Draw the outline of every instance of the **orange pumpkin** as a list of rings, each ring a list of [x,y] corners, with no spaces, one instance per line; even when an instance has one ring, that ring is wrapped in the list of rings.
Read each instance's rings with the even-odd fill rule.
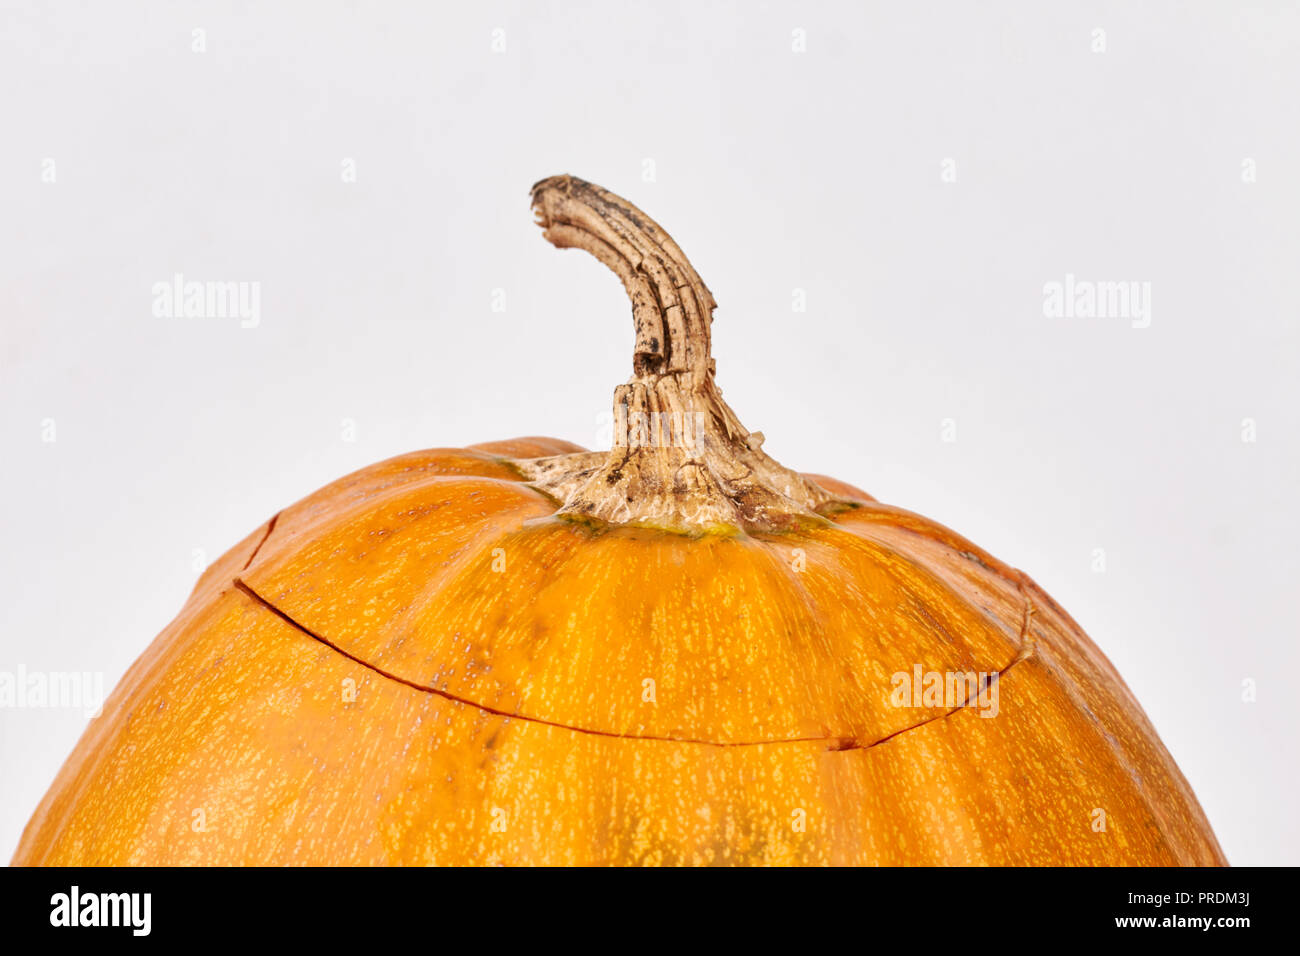
[[[588,250],[618,274],[632,299],[636,338],[633,378],[615,392],[615,442],[609,453],[536,438],[406,454],[341,479],[278,514],[207,569],[180,615],[133,666],[69,759],[25,831],[15,864],[1223,864],[1224,858],[1190,788],[1113,667],[1062,609],[1028,578],[947,529],[831,478],[795,473],[771,460],[720,397],[709,348],[712,296],[669,235],[629,203],[578,179],[557,176],[533,187],[533,205],[552,244]]]

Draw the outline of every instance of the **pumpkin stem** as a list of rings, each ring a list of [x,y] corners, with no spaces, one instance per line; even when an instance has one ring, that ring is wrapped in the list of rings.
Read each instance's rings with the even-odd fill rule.
[[[700,382],[710,373],[710,325],[716,301],[675,242],[651,219],[622,198],[575,177],[564,175],[543,180],[532,188],[533,208],[546,239],[558,248],[580,248],[592,254],[619,276],[632,302],[635,331],[634,371],[638,374],[687,373]]]
[[[680,248],[659,225],[626,200],[575,177],[564,175],[543,180],[532,188],[533,209],[546,239],[559,248],[580,248],[592,254],[618,275],[631,299],[635,332],[632,379],[615,390],[613,447],[609,453],[583,453],[515,462],[533,484],[565,502],[559,514],[593,518],[611,523],[651,525],[690,533],[725,529],[774,530],[814,515],[836,499],[811,481],[775,462],[761,450],[763,435],[747,431],[723,399],[715,382],[709,328],[716,302]]]

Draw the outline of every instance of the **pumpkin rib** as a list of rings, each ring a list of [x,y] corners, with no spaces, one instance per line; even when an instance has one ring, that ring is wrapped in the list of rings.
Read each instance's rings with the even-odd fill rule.
[[[296,505],[277,514],[285,519],[280,526],[290,538],[304,538],[309,541],[318,541],[325,532],[338,531],[348,521],[359,523],[374,516],[383,507],[394,503],[393,499],[439,488],[445,482],[481,483],[502,488],[522,488],[527,494],[492,514],[505,524],[512,513],[517,516],[524,503],[536,498],[550,504],[543,493],[522,482],[502,478],[473,475],[424,474],[406,483],[392,483],[382,486],[367,497],[350,500],[343,506],[323,516],[312,514]],[[481,527],[464,541],[461,548],[451,554],[454,562],[449,568],[450,573],[457,565],[469,562],[484,544],[490,544],[501,527],[486,521],[480,521]],[[277,546],[263,555],[261,545],[252,557],[261,556],[263,560],[255,567],[251,558],[240,573],[247,570],[253,576],[283,572],[282,563],[288,559],[296,556],[296,552],[285,552]],[[408,533],[419,520],[426,516],[421,515],[389,533],[394,534]],[[521,523],[529,517],[541,516],[541,511],[536,515],[525,515],[519,518]],[[268,532],[263,544],[271,537]]]
[[[953,602],[978,607],[944,574],[940,573],[924,559],[906,548],[905,542],[891,537],[865,534],[853,526],[832,522],[832,530],[845,532],[856,548],[867,546],[887,552],[891,557],[908,566],[909,573],[923,572],[927,583],[951,596]],[[1024,597],[1021,581],[1015,568],[1006,567],[1006,573],[977,559],[975,563],[985,570],[994,571],[1002,580],[1011,585]],[[950,543],[938,538],[933,538],[904,527],[891,525],[918,537],[947,547],[964,558],[971,558],[967,552],[955,551]],[[1022,629],[1015,646],[1018,651],[1023,635]],[[1009,639],[1012,632],[999,628]],[[933,621],[929,621],[932,627],[940,629]]]
[[[828,530],[836,537],[819,536],[816,544],[842,556],[857,554],[880,566],[888,566],[895,562],[907,565],[913,588],[924,587],[937,597],[928,602],[921,598],[922,591],[913,589],[906,592],[914,601],[926,630],[942,638],[947,646],[961,646],[963,659],[944,665],[933,664],[934,669],[976,670],[985,673],[1004,673],[1025,654],[1025,615],[1020,613],[1021,623],[1004,626],[1002,617],[990,614],[958,587],[949,577],[898,546],[898,542],[887,538],[856,534],[853,530],[830,521]],[[800,595],[818,620],[827,621],[831,603],[823,582],[815,587],[808,574],[793,572],[789,561],[774,553],[775,565],[785,572],[783,580]],[[927,603],[937,607],[962,608],[977,616],[982,609],[989,620],[980,622],[988,626],[984,639],[971,637],[974,628],[950,629],[926,611]],[[842,749],[866,749],[936,718],[932,717],[922,722],[889,729],[879,727],[879,734],[869,743],[859,743],[857,733],[824,738],[849,741]],[[843,667],[847,682],[864,693],[870,693],[870,685],[857,682],[858,674],[846,658]],[[783,533],[760,533],[748,536],[772,549],[784,540]],[[836,579],[852,582],[862,566],[854,563],[840,566]],[[969,704],[969,694],[966,699],[942,716],[948,715]],[[1021,605],[1028,601],[1026,594],[1017,586]],[[928,652],[918,647],[915,652],[924,656]],[[1009,584],[1018,585],[1014,579],[1007,579]],[[813,542],[804,541],[805,548]]]
[[[939,522],[902,507],[875,501],[865,505],[860,504],[836,515],[833,524],[859,536],[875,540],[872,529],[882,527],[943,545],[987,570],[994,572],[1008,583],[1018,586],[1024,573],[994,556],[964,536]]]
[[[1068,703],[1089,719],[1078,727],[1079,732],[1091,734],[1103,747],[1113,765],[1121,769],[1132,785],[1132,791],[1153,820],[1159,821],[1161,834],[1174,845],[1180,856],[1192,854],[1190,843],[1182,835],[1159,790],[1134,769],[1146,755],[1140,751],[1141,743],[1150,738],[1159,739],[1150,719],[1109,659],[1095,645],[1080,639],[1083,633],[1067,615],[1062,615],[1071,628],[1061,632],[1068,642],[1055,647],[1049,640],[1047,650],[1041,659],[1048,670],[1058,675],[1057,684]],[[1067,673],[1071,655],[1088,655],[1091,663],[1104,669],[1126,697],[1129,708],[1118,715],[1129,722],[1131,728],[1141,730],[1140,735],[1123,734],[1121,728],[1111,729],[1087,699],[1084,685]],[[1184,805],[1194,807],[1203,816],[1192,790],[1175,763],[1163,768],[1167,783],[1177,789]],[[1210,831],[1210,840],[1220,856],[1222,852]],[[1052,607],[1048,613],[1060,608],[1048,597]],[[1036,591],[1046,594],[1030,581]]]
[[[323,486],[278,512],[282,530],[285,525],[310,525],[315,518],[337,506],[349,509],[359,502],[379,498],[396,488],[439,479],[479,479],[524,486],[540,497],[546,498],[526,483],[518,468],[508,459],[474,448],[438,447],[400,454],[353,471]],[[519,439],[495,444],[512,444]]]
[[[561,439],[544,436],[522,436],[516,438],[477,443],[466,446],[466,450],[488,454],[503,463],[507,463],[513,458],[527,458],[557,455],[588,453],[588,449],[578,444]]]
[[[829,752],[845,752],[871,749],[933,722],[950,717],[969,706],[972,698],[984,690],[993,679],[1000,680],[1016,665],[1031,655],[1034,643],[1029,638],[1029,623],[1032,611],[1027,594],[1020,649],[1015,658],[999,670],[996,677],[988,679],[953,708],[884,735],[868,743],[860,743],[851,737],[835,736],[812,736],[769,739],[754,741],[722,741],[643,734],[630,734],[583,727],[500,709],[401,677],[349,652],[322,635],[305,626],[260,594],[238,576],[231,584],[261,607],[301,633],[343,657],[389,680],[420,692],[437,696],[452,702],[475,708],[485,713],[511,720],[542,725],[581,734],[627,740],[651,741],[723,748],[827,742]]]
[[[968,694],[959,705],[902,730],[891,733],[870,744],[863,746],[851,746],[840,749],[849,750],[870,749],[923,726],[953,716],[970,705],[972,698],[978,699],[979,695],[993,683],[1001,681],[1015,666],[1032,657],[1036,648],[1036,642],[1032,635],[1031,620],[1034,610],[1030,597],[1022,586],[1021,591],[1025,604],[1020,638],[1020,647],[1015,657],[1006,665]]]

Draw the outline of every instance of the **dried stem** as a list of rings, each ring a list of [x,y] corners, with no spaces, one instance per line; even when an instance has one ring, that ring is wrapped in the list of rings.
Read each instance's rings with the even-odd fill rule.
[[[715,382],[709,328],[716,305],[708,289],[675,242],[661,227],[630,203],[598,187],[569,175],[539,181],[532,189],[533,208],[546,238],[558,248],[579,248],[591,253],[619,276],[631,300],[636,334],[632,378],[614,391],[614,446],[607,452],[559,456],[515,462],[532,483],[564,501],[560,513],[620,524],[650,525],[690,533],[729,529],[776,530],[813,516],[834,498],[818,486],[774,461],[761,450],[763,435],[747,431],[723,399]]]

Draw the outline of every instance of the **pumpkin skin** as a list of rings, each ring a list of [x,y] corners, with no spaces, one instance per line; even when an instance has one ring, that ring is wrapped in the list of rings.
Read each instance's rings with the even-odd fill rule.
[[[533,438],[403,455],[351,474],[281,512],[207,569],[181,613],[126,674],[65,765],[26,829],[13,863],[34,865],[315,864],[772,864],[1217,865],[1226,862],[1194,795],[1120,676],[1077,626],[1034,582],[944,527],[825,476],[800,476],[821,496],[794,521],[699,530],[575,518],[527,462],[584,461],[592,454],[561,440]],[[985,718],[973,698],[930,707],[899,706],[896,674],[989,674],[998,713]]]
[[[27,828],[15,864],[918,864],[1215,864],[1224,860],[1190,789],[1111,665],[1035,583],[939,525],[841,486],[860,502],[815,530],[775,536],[687,537],[639,529],[593,530],[554,518],[555,503],[524,485],[499,456],[575,450],[559,441],[525,440],[403,456],[356,473],[295,504],[220,559],[201,579],[184,610],[119,684]],[[985,720],[973,706],[933,714],[891,706],[888,675],[919,662],[926,671],[999,671],[999,715]],[[792,549],[809,554],[806,572],[792,571]],[[1106,831],[1093,832],[1094,808],[1106,811]],[[645,678],[656,680],[655,703],[643,701]],[[493,549],[505,551],[505,570],[493,572]],[[299,622],[290,625],[249,590]]]

